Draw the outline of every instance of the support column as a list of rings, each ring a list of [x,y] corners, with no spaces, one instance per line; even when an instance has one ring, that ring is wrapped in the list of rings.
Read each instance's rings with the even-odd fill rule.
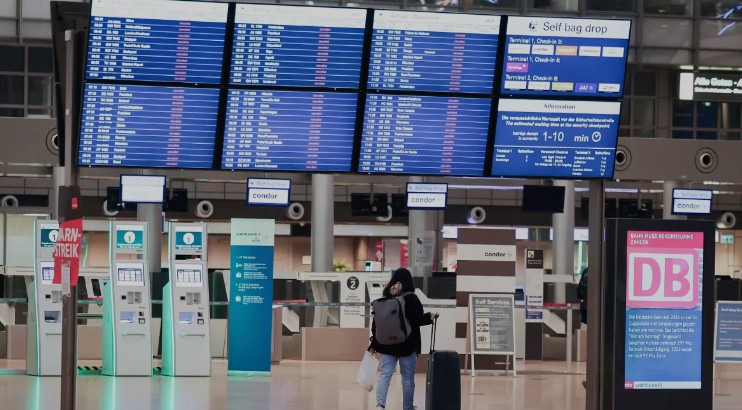
[[[440,261],[442,252],[440,252],[440,239],[442,224],[442,211],[418,210],[409,210],[408,225],[409,261],[409,269],[412,273],[414,277],[430,277],[433,271],[439,269]],[[418,176],[411,176],[408,181],[411,183],[424,183],[424,177]]]
[[[672,215],[672,209],[673,189],[680,188],[684,188],[685,184],[680,182],[674,181],[665,181],[663,184],[663,219],[672,220],[686,219],[686,216],[678,215]]]
[[[311,197],[312,204],[311,213],[311,268],[313,272],[329,272],[333,271],[334,229],[334,176],[325,174],[312,174]]]
[[[139,204],[137,207],[137,221],[143,222],[147,222],[147,230],[149,262],[149,269],[151,276],[162,271],[162,240],[163,224],[162,211],[163,207],[162,204]],[[155,173],[151,170],[142,170],[142,175],[152,175]]]
[[[565,204],[563,213],[555,213],[553,216],[553,274],[560,275],[568,275],[572,276],[574,273],[574,246],[575,210],[575,198],[574,181],[560,180],[555,180],[553,185],[565,187]],[[555,283],[555,303],[566,303],[566,283]]]
[[[55,220],[59,220],[58,198],[60,187],[65,185],[65,167],[55,166],[53,169],[53,187],[51,192],[49,196],[49,208],[51,211],[51,219]]]
[[[587,387],[586,392],[586,410],[598,410],[602,409],[603,392],[605,383],[603,371],[604,332],[603,316],[604,318],[605,286],[606,282],[603,257],[604,214],[604,205],[605,197],[603,180],[592,180],[589,186],[589,235],[590,239],[588,261],[589,274],[588,287],[588,337],[586,372]]]

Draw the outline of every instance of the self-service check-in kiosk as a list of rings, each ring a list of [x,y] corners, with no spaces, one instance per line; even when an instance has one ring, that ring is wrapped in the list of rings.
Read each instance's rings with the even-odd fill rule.
[[[104,284],[103,323],[103,374],[114,376],[150,376],[152,372],[151,311],[146,229],[146,222],[114,222],[110,225],[110,241],[109,245],[111,277],[109,282]]]
[[[169,223],[169,283],[163,288],[162,374],[170,376],[210,376],[211,370],[207,265],[207,236],[205,224],[191,223]]]
[[[59,230],[58,221],[40,220],[35,222],[34,237],[34,275],[27,284],[28,304],[27,339],[27,355],[26,366],[28,375],[43,376],[59,376],[61,372],[62,318],[62,291],[61,284],[53,284],[54,270],[54,249]]]

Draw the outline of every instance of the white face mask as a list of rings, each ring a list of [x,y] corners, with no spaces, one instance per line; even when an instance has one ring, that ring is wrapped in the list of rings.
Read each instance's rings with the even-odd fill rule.
[[[390,289],[390,293],[394,296],[396,296],[402,293],[402,291],[403,287],[401,283],[397,282],[399,283],[394,284]]]

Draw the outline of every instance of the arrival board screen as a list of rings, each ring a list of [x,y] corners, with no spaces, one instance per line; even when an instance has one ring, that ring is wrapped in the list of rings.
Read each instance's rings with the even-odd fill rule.
[[[84,88],[78,165],[135,167],[212,168],[216,133],[219,90],[215,89],[87,83]]]
[[[367,173],[408,174],[430,174],[460,176],[481,176],[483,172],[491,104],[491,100],[487,98],[472,98],[367,94],[358,172]]]
[[[361,9],[305,7],[238,4],[236,10],[231,73],[231,84],[298,87],[358,88],[362,61],[367,10]]]
[[[352,93],[305,92],[295,91],[237,90],[231,89],[228,98],[222,164],[222,169],[244,169],[288,171],[350,172],[351,166],[358,94]]]
[[[631,22],[622,20],[599,20],[562,18],[508,17],[502,84],[502,94],[517,95],[562,96],[620,98],[622,95],[629,41]]]
[[[89,33],[86,79],[200,83],[217,84],[221,82],[225,32],[227,20],[228,4],[198,2],[129,0],[125,1],[107,0],[93,0]]]
[[[373,32],[368,80],[368,89],[492,94],[493,88],[500,20],[497,16],[376,10],[374,14]]]
[[[624,353],[625,369],[624,387],[628,390],[645,389],[702,389],[702,344],[711,342],[703,338],[703,314],[702,297],[704,232],[628,231],[627,252],[625,345]]]
[[[619,123],[620,102],[603,102],[500,99],[497,117],[495,141],[491,175],[509,177],[598,178],[611,178],[613,174],[614,161]]]

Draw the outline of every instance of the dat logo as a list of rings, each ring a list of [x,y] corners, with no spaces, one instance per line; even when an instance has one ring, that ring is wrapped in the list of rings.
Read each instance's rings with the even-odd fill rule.
[[[690,309],[695,308],[698,302],[699,278],[698,255],[693,251],[664,250],[660,249],[654,250],[644,248],[639,251],[629,252],[628,259],[627,300],[627,307],[646,308],[675,308]]]

